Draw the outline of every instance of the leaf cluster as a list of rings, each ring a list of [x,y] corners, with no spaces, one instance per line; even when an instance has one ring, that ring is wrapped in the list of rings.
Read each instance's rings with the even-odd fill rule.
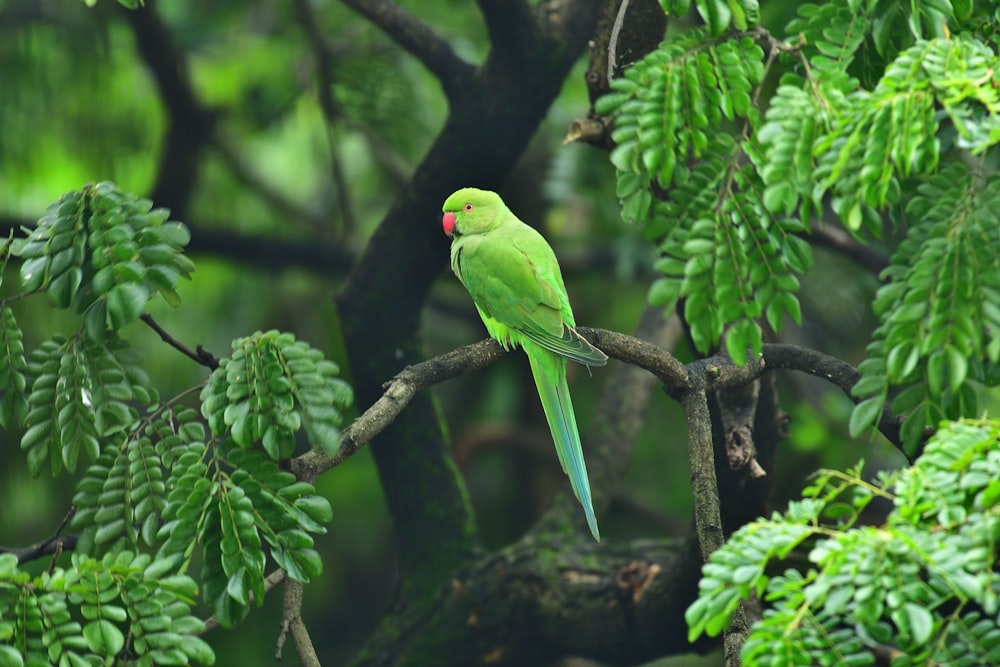
[[[825,470],[787,511],[742,527],[705,565],[697,599],[686,612],[691,640],[703,633],[714,635],[726,628],[739,601],[756,596],[767,604],[763,619],[753,626],[741,653],[745,665],[782,665],[805,664],[869,665],[886,653],[894,655],[893,665],[996,664],[1000,659],[1000,445],[1000,420],[944,423],[914,466],[891,475],[881,474],[877,483],[863,481],[860,466],[846,473]],[[862,525],[875,498],[887,499],[894,505],[883,525]]]
[[[61,667],[90,667],[109,664],[108,656],[118,656],[135,666],[213,664],[216,657],[210,646],[198,636],[205,630],[205,623],[191,614],[197,595],[197,584],[185,575],[163,577],[150,556],[123,552],[116,555],[110,554],[99,560],[74,554],[69,569],[58,568],[35,577],[20,569],[14,554],[0,554],[0,666],[11,667],[57,665]]]
[[[0,304],[0,427],[24,430],[21,442],[32,475],[48,467],[55,476],[85,468],[77,482],[71,528],[79,533],[74,560],[54,581],[97,582],[97,603],[86,589],[44,579],[31,583],[13,566],[3,571],[19,583],[0,603],[0,634],[15,642],[0,664],[39,664],[38,645],[49,651],[48,659],[60,665],[96,664],[93,655],[122,658],[130,664],[187,664],[188,660],[211,662],[211,653],[185,635],[202,631],[169,630],[195,626],[184,618],[197,590],[188,574],[198,562],[203,599],[223,625],[233,626],[245,617],[252,601],[263,604],[267,564],[283,569],[292,580],[305,582],[321,573],[322,563],[313,543],[331,517],[329,502],[278,464],[294,455],[300,441],[332,454],[339,445],[339,428],[352,398],[350,387],[338,378],[339,368],[308,345],[276,330],[234,340],[233,351],[202,384],[164,402],[122,332],[157,295],[176,305],[178,279],[189,276],[194,266],[181,252],[189,237],[181,224],[167,222],[168,215],[106,182],[64,195],[35,226],[0,248],[0,262],[20,258],[23,289]],[[53,307],[72,309],[79,317],[79,329],[69,335],[58,334],[27,352],[12,303],[42,293]],[[25,625],[29,607],[52,617]],[[187,398],[200,392],[199,410],[184,404]],[[176,588],[177,600],[163,596]]]
[[[923,425],[980,412],[974,384],[997,385],[997,363],[1000,359],[1000,261],[994,244],[1000,229],[1000,178],[979,178],[962,167],[950,165],[924,182],[906,206],[907,219],[913,221],[906,238],[900,245],[882,276],[887,282],[877,293],[873,308],[881,321],[868,348],[868,358],[859,366],[863,376],[852,391],[861,400],[851,417],[851,429],[856,433],[875,422],[888,402],[896,414],[905,415],[901,431],[904,442],[913,446],[920,440]]]
[[[906,416],[902,438],[914,448],[926,426],[940,419],[976,415],[975,383],[991,384],[1000,355],[998,332],[1000,254],[991,251],[1000,228],[993,178],[984,176],[995,161],[1000,134],[1000,59],[991,46],[1000,22],[993,12],[968,2],[865,0],[831,0],[799,5],[783,41],[755,23],[756,12],[719,14],[718,24],[705,12],[717,3],[695,3],[709,27],[673,35],[611,84],[612,90],[594,108],[614,120],[612,160],[624,219],[640,224],[662,252],[656,267],[663,275],[650,287],[649,302],[671,309],[680,301],[695,346],[704,354],[724,340],[730,357],[740,363],[761,349],[761,316],[778,332],[785,315],[799,321],[798,278],[812,268],[810,237],[816,215],[833,215],[862,244],[879,240],[887,224],[904,233],[874,307],[879,322],[855,395],[859,401],[850,424],[855,434],[877,423],[887,405]],[[666,2],[667,13],[687,12],[691,3]],[[767,82],[770,71],[781,69],[776,86]]]
[[[704,353],[719,342],[727,328],[726,343],[730,355],[742,364],[749,350],[759,354],[763,334],[755,320],[763,315],[778,330],[786,313],[798,322],[801,310],[795,293],[800,285],[795,274],[807,271],[812,263],[811,247],[799,236],[805,229],[800,220],[771,214],[763,199],[764,186],[755,163],[761,161],[753,131],[761,120],[752,98],[765,73],[765,53],[751,34],[711,38],[705,29],[696,29],[669,40],[612,82],[612,93],[600,99],[594,108],[600,113],[612,114],[615,120],[613,162],[617,169],[617,190],[624,218],[644,224],[646,236],[659,244],[662,256],[655,267],[664,275],[652,285],[648,298],[652,304],[672,308],[679,298],[684,300],[684,314],[697,348]]]

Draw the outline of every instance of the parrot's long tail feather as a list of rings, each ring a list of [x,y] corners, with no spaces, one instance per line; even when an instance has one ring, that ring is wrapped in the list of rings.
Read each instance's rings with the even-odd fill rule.
[[[548,351],[528,343],[524,346],[530,363],[532,372],[553,439],[561,466],[569,477],[574,494],[584,509],[588,525],[595,539],[601,540],[593,507],[590,486],[574,412],[565,373],[566,359]]]

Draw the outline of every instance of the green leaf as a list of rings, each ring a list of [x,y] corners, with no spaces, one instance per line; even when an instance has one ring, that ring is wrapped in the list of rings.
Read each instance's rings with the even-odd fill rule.
[[[875,396],[862,401],[854,406],[849,421],[849,432],[852,437],[857,437],[868,429],[878,424],[881,417],[884,403],[882,396]]]
[[[914,644],[919,645],[925,645],[930,638],[934,628],[934,622],[933,617],[930,611],[924,607],[913,603],[906,603],[901,611],[905,616],[906,622]]]
[[[8,646],[0,645],[0,667],[23,667],[25,663],[21,653],[12,647]]]
[[[83,275],[79,267],[73,266],[64,272],[58,275],[50,282],[46,292],[50,301],[55,307],[62,308],[68,307],[72,302],[81,284]]]
[[[709,28],[709,31],[712,36],[721,36],[728,28],[732,19],[732,12],[728,3],[724,0],[697,0],[695,2],[698,12]]]
[[[113,331],[117,331],[139,318],[149,298],[149,292],[145,286],[134,283],[122,283],[109,290],[105,298],[108,324]]]
[[[298,509],[306,513],[311,519],[320,524],[327,524],[332,520],[333,516],[332,507],[327,499],[318,495],[309,495],[298,498],[294,501],[294,506]]]
[[[745,319],[737,322],[726,334],[726,344],[727,352],[736,364],[741,366],[746,364],[748,351],[754,355],[759,355],[762,348],[762,336],[760,328],[754,321]]]
[[[119,628],[107,620],[97,620],[84,625],[82,632],[90,650],[95,653],[107,655],[115,655],[121,651],[124,645],[125,637]]]
[[[8,553],[0,554],[0,580],[4,580],[12,578],[18,570],[18,558],[16,554]]]
[[[179,649],[191,659],[203,665],[213,665],[215,662],[215,655],[213,650],[210,645],[199,637],[195,636],[187,636],[179,645]]]
[[[953,392],[957,391],[965,381],[968,371],[968,357],[955,347],[950,345],[945,348],[945,352],[948,362],[948,389]]]

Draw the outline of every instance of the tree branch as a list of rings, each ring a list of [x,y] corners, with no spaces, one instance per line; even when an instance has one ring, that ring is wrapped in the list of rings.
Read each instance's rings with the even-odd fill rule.
[[[295,14],[311,48],[316,69],[316,94],[325,121],[330,163],[330,184],[333,189],[340,216],[340,230],[348,232],[356,227],[345,175],[336,140],[336,125],[342,114],[333,94],[334,76],[333,53],[319,28],[317,19],[308,0],[294,0]]]
[[[816,225],[809,236],[817,245],[828,249],[847,257],[877,275],[889,266],[889,259],[886,255],[871,247],[859,242],[844,230],[828,225]]]
[[[689,459],[691,467],[691,481],[694,500],[695,529],[703,562],[707,561],[709,556],[724,543],[718,485],[716,476],[712,430],[704,378],[700,374],[693,376],[696,384],[682,394],[680,400],[687,426]]]
[[[849,363],[813,350],[786,344],[765,344],[760,360],[750,360],[746,366],[737,366],[723,354],[683,365],[673,355],[654,344],[629,335],[603,329],[578,327],[577,331],[610,357],[648,371],[662,382],[667,393],[680,401],[703,382],[705,391],[713,391],[742,385],[759,378],[767,372],[779,369],[798,370],[826,380],[838,386],[848,395],[859,374]],[[393,423],[418,393],[436,384],[488,366],[510,353],[492,339],[486,339],[405,368],[383,387],[385,392],[341,434],[341,446],[333,457],[314,450],[291,461],[292,469],[303,481],[314,482],[320,474],[342,463]],[[885,413],[879,427],[889,440],[900,447],[898,418]]]
[[[168,117],[167,133],[162,142],[160,161],[155,183],[150,196],[157,205],[169,208],[178,216],[183,216],[198,178],[200,157],[214,133],[216,114],[202,105],[196,95],[188,74],[186,57],[176,44],[168,28],[156,10],[156,0],[146,0],[145,5],[133,10],[119,7],[119,14],[132,29],[137,51],[149,70],[158,89]]]
[[[185,250],[192,255],[207,255],[270,271],[279,271],[289,269],[305,269],[327,277],[340,278],[348,275],[358,256],[357,251],[345,244],[311,238],[283,238],[268,234],[244,233],[232,228],[232,223],[216,220],[195,220],[186,222],[192,232],[191,241]],[[612,254],[605,249],[590,253],[558,252],[563,275],[568,280],[577,275],[599,269],[610,272],[614,265]],[[0,237],[7,238],[12,231],[19,238],[22,229],[35,228],[36,220],[17,218],[0,214]],[[478,322],[478,316],[470,303],[465,311]]]
[[[466,667],[470,665],[512,666],[549,664],[568,654],[616,664],[641,664],[665,655],[696,652],[703,653],[717,645],[703,636],[694,645],[688,643],[683,612],[696,595],[701,563],[696,547],[688,540],[642,540],[617,544],[533,539],[525,539],[505,549],[479,557],[454,574],[423,607],[399,609],[371,636],[353,664],[357,667],[372,665],[434,665],[438,667]],[[449,641],[447,651],[442,651],[442,640]]]
[[[71,507],[53,533],[51,537],[39,543],[24,548],[15,548],[0,546],[0,554],[11,553],[15,555],[19,564],[35,560],[49,555],[58,556],[61,552],[74,550],[78,539],[77,535],[60,535],[76,512],[76,507]]]
[[[503,57],[516,57],[523,52],[524,47],[536,38],[533,33],[537,32],[537,24],[530,5],[524,0],[476,0],[483,16],[493,51]]]
[[[296,645],[297,652],[304,667],[322,667],[306,626],[301,615],[303,585],[298,581],[286,580],[285,585],[285,592],[282,609],[281,632],[277,641],[275,660],[279,662],[282,658],[282,648],[287,635],[291,634]]]
[[[160,339],[194,361],[212,370],[218,369],[219,365],[218,359],[199,345],[194,351],[167,332],[149,313],[143,313],[140,318],[143,322],[159,335]]]
[[[762,353],[768,370],[783,369],[798,370],[828,381],[840,388],[846,396],[857,404],[860,400],[852,395],[851,390],[860,377],[858,370],[852,365],[845,361],[811,349],[788,344],[764,344]],[[892,415],[888,403],[884,408],[878,424],[878,429],[908,460],[912,464],[915,457],[910,455],[904,450],[900,430],[902,423],[901,417]],[[926,426],[922,437],[925,442],[934,432],[933,427]]]
[[[577,327],[577,331],[610,356],[621,361],[643,368],[659,378],[668,390],[668,393],[688,388],[689,380],[688,369],[671,354],[652,343],[624,334],[608,330],[585,327]]]
[[[380,28],[402,48],[418,59],[441,83],[446,93],[459,90],[462,81],[472,78],[473,68],[456,54],[451,45],[408,11],[390,0],[342,0],[345,4]]]
[[[383,385],[385,392],[379,399],[342,432],[339,450],[333,457],[315,450],[291,460],[292,470],[299,479],[313,484],[320,474],[346,460],[390,425],[399,415],[417,393],[429,387],[467,372],[482,369],[510,353],[491,339],[486,339],[478,343],[460,348],[403,370],[390,382]]]

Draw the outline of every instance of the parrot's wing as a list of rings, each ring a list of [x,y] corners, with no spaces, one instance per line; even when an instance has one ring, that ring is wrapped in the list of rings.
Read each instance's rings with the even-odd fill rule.
[[[508,240],[483,235],[467,239],[456,255],[453,266],[481,313],[518,332],[529,329],[541,335],[546,334],[558,340],[563,334],[562,300],[556,288],[541,277],[537,266],[530,256]]]
[[[529,327],[521,330],[522,335],[542,347],[576,362],[590,366],[604,366],[608,359],[607,355],[595,347],[570,326],[564,324],[562,336],[557,338],[546,332],[537,332]]]
[[[542,347],[567,358],[589,366],[597,366],[606,364],[607,356],[578,334],[573,327],[573,317],[554,253],[541,235],[518,220],[494,232],[466,240],[454,261],[454,268],[471,295],[485,322],[489,318]]]

